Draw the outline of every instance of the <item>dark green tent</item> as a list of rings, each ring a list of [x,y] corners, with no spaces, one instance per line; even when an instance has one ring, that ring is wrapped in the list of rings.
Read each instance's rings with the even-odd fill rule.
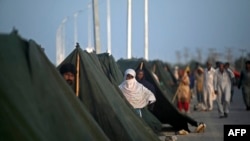
[[[108,53],[100,53],[102,54],[98,54],[98,58],[102,66],[102,68],[105,74],[109,79],[111,82],[112,83],[118,86],[123,80],[123,75],[121,71],[115,61],[114,57]]]
[[[136,141],[140,140],[147,141],[159,140],[158,136],[154,133],[152,129],[136,115],[132,108],[128,107],[126,100],[122,98],[121,93],[122,92],[118,93],[117,87],[111,83],[109,79],[106,76],[103,70],[98,58],[96,54],[83,51],[80,47],[76,47],[68,56],[58,67],[60,70],[61,65],[65,63],[72,63],[77,67],[79,64],[79,69],[77,69],[79,76],[79,98],[86,106],[95,119],[109,138],[114,141]]]
[[[178,86],[177,81],[174,77],[173,73],[171,71],[168,66],[161,61],[157,60],[154,61],[152,61],[151,64],[152,69],[151,70],[155,71],[154,72],[158,77],[161,84],[160,85],[160,86],[163,91],[165,95],[168,99],[169,101],[173,101],[172,100],[175,95],[175,91],[176,92]]]
[[[104,72],[111,82],[112,83],[116,86],[117,86],[122,83],[123,79],[123,75],[117,64],[114,59],[112,55],[110,55],[107,53],[102,53],[97,55],[102,66]],[[150,112],[148,108],[144,108],[143,110],[142,108],[142,114],[143,114],[142,118],[154,131],[154,132],[158,134],[161,131],[162,127],[162,123]],[[119,89],[118,87],[115,88]],[[119,93],[118,91],[117,93]]]
[[[54,65],[48,60],[41,47],[36,44],[32,39],[28,41],[21,38],[15,32],[9,35],[5,34],[0,34],[0,85],[0,141],[16,141],[20,140],[25,141],[84,141],[82,140],[94,141],[109,140],[108,138],[79,99],[74,96],[73,92],[65,81],[64,81]]]
[[[156,102],[155,102],[153,110],[151,112],[164,124],[168,124],[172,126],[174,130],[178,131],[179,130],[183,129],[189,131],[188,123],[189,124],[193,126],[197,126],[198,124],[199,123],[190,117],[179,112],[177,108],[169,101],[168,94],[164,92],[163,91],[160,85],[161,84],[157,82],[152,73],[153,70],[148,63],[148,62],[142,59],[121,59],[117,61],[118,66],[122,69],[121,70],[129,68],[135,69],[133,70],[143,69],[145,74],[146,79],[154,85],[156,90],[156,95],[155,93],[156,98]]]

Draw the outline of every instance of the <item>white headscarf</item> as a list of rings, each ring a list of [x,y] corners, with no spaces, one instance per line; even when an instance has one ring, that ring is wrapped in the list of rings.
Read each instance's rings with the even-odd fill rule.
[[[152,103],[156,101],[154,94],[149,90],[141,84],[138,82],[137,82],[135,78],[136,74],[134,70],[132,69],[128,69],[125,71],[124,80],[119,86],[119,87],[123,93],[126,98],[129,102],[134,108],[141,108],[145,107],[148,103]],[[133,77],[132,79],[126,80],[126,78],[128,74],[132,75]]]

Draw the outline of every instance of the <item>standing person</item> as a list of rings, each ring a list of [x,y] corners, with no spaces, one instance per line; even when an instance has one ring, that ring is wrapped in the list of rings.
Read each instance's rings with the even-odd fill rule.
[[[195,83],[195,72],[193,71],[188,71],[187,73],[189,77],[190,83],[189,85],[190,89],[191,98],[194,98],[195,96],[195,89],[194,91]]]
[[[141,117],[143,116],[141,110],[141,109],[145,108],[148,104],[154,103],[156,100],[155,96],[154,95],[149,89],[145,87],[141,84],[135,79],[136,73],[133,69],[128,69],[125,71],[124,80],[119,86],[120,89],[127,100],[133,107],[134,108],[136,113]]]
[[[196,109],[200,109],[202,108],[203,98],[203,90],[204,76],[204,72],[203,68],[199,66],[197,69],[197,72],[195,74],[195,85],[197,100],[198,103],[197,104]]]
[[[190,80],[187,72],[189,71],[186,70],[178,76],[180,76],[179,86],[177,90],[177,106],[180,112],[182,112],[182,109],[184,109],[185,113],[189,113],[189,106],[191,97],[190,88]]]
[[[220,119],[221,118],[228,117],[230,101],[231,93],[231,79],[235,77],[234,76],[233,72],[229,70],[224,68],[224,64],[222,62],[219,66],[219,69],[216,70],[214,78],[214,87],[215,93],[217,96],[217,102],[219,114]]]
[[[138,71],[137,69],[136,76],[136,80],[140,83],[147,88],[154,94],[156,93],[155,88],[150,82],[145,79],[144,72],[143,70],[139,69]]]
[[[66,81],[70,86],[74,86],[73,85],[75,81],[75,79],[76,69],[74,65],[70,63],[65,63],[67,64],[63,64],[60,68],[59,70],[61,74]]]
[[[231,95],[230,102],[234,101],[233,100],[234,88],[235,81],[233,78],[231,81],[231,93],[230,91]],[[224,66],[225,69],[232,72],[234,71],[230,68],[230,66],[229,62],[226,62]]]
[[[140,83],[145,87],[150,90],[154,95],[156,92],[154,85],[150,83],[150,82],[146,80],[144,73],[144,71],[140,69],[138,71],[137,69],[136,76],[136,80]],[[151,110],[153,110],[154,106],[154,104],[151,104],[147,107]]]
[[[214,76],[215,70],[212,66],[212,65],[209,61],[206,63],[206,67],[204,73],[203,94],[203,107],[202,109],[206,111],[211,111],[213,108],[213,102],[215,98],[213,97],[215,97],[214,92],[214,86],[213,84],[214,80]]]
[[[240,75],[240,79],[238,85],[238,89],[242,88],[242,92],[243,98],[246,108],[247,112],[248,111],[250,110],[250,60],[247,60],[245,63],[245,70],[242,70]]]

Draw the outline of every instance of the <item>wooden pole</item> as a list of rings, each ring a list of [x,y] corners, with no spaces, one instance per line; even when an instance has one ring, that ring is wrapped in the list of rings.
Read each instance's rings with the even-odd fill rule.
[[[76,95],[78,98],[79,94],[79,78],[80,64],[80,59],[79,52],[77,52],[77,56],[76,65]],[[78,45],[77,47],[79,47]]]
[[[140,66],[140,70],[142,70],[143,66],[143,62],[141,62]]]
[[[154,74],[156,70],[156,65],[154,63],[153,70],[152,70]]]

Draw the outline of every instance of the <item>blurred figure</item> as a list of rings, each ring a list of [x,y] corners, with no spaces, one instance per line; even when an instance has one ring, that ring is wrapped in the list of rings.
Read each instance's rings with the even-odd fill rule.
[[[231,81],[231,95],[230,102],[234,101],[233,100],[234,88],[235,81],[233,78]],[[228,71],[234,72],[233,71],[230,67],[230,66],[229,62],[226,62],[224,66],[224,67],[226,70],[229,69]]]
[[[196,109],[200,109],[202,108],[203,98],[203,90],[204,76],[204,72],[203,68],[199,66],[197,69],[197,72],[195,74],[195,87],[196,91],[197,101],[198,102],[195,108]]]
[[[228,69],[226,69],[225,70],[223,62],[219,65],[219,69],[216,70],[214,78],[214,85],[215,93],[217,96],[217,103],[218,107],[219,115],[220,118],[224,118],[228,117],[230,101],[231,93],[231,81],[234,76],[233,72]]]
[[[238,89],[242,88],[242,92],[243,98],[246,108],[246,110],[248,110],[249,112],[250,108],[250,60],[247,60],[245,63],[245,70],[242,70],[240,75],[240,79],[238,85]]]
[[[182,109],[183,111],[183,108],[185,113],[189,113],[190,112],[189,109],[190,100],[191,96],[190,91],[190,82],[187,71],[186,69],[184,72],[182,72],[180,71],[179,77],[180,75],[179,86],[177,90],[177,106],[180,112],[183,112]]]
[[[219,69],[219,67],[222,62],[218,61],[216,61],[215,64],[215,69]]]
[[[150,82],[146,80],[144,73],[144,71],[140,69],[138,71],[137,69],[136,76],[136,80],[140,83],[145,87],[149,89],[153,94],[156,94],[156,91],[154,85],[150,83]],[[154,106],[154,102],[153,104],[148,105],[149,110],[153,110]]]
[[[136,80],[140,83],[147,88],[154,94],[156,93],[155,88],[149,81],[147,81],[144,75],[144,71],[142,70],[137,70],[136,75]]]
[[[191,98],[194,98],[195,96],[195,89],[194,91],[195,83],[195,72],[193,71],[190,72],[190,71],[191,70],[187,71],[187,73],[189,77],[190,83],[189,88],[190,86],[190,90]]]
[[[211,111],[213,108],[213,102],[215,99],[214,91],[214,87],[213,82],[214,84],[214,78],[215,70],[212,66],[212,65],[209,61],[206,63],[206,67],[204,72],[203,89],[203,110],[207,111]]]

